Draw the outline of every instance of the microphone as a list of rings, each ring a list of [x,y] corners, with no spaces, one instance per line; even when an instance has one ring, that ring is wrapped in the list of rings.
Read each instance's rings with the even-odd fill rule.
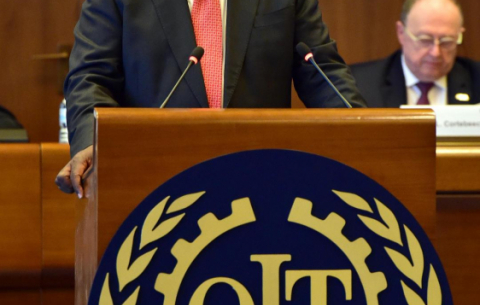
[[[340,98],[347,108],[352,108],[352,106],[338,90],[335,86],[330,80],[327,76],[318,65],[315,61],[312,53],[310,49],[305,43],[301,42],[300,42],[296,45],[296,49],[297,53],[303,57],[305,61],[310,62],[318,71],[327,82],[329,85],[335,92],[339,98]]]
[[[164,108],[167,103],[172,95],[175,91],[178,86],[185,76],[188,71],[192,65],[196,65],[200,60],[202,57],[204,53],[204,49],[202,47],[198,46],[192,51],[192,52],[190,56],[189,57],[189,63],[188,65],[167,97],[164,101],[159,108]]]

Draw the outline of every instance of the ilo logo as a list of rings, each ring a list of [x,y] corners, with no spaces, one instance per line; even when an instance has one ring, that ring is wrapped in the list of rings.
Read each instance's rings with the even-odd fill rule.
[[[242,152],[220,157],[197,165],[174,177],[151,193],[131,214],[120,227],[105,253],[95,278],[89,301],[89,305],[180,304],[192,305],[211,304],[269,305],[292,304],[407,304],[446,305],[453,303],[444,271],[436,253],[423,230],[402,204],[377,183],[355,170],[333,160],[302,152],[282,150],[259,150]]]

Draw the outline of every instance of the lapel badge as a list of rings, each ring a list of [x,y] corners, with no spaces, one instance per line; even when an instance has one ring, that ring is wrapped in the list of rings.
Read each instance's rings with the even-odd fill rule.
[[[470,96],[468,94],[464,93],[458,93],[455,95],[455,99],[460,102],[469,102],[470,100]]]

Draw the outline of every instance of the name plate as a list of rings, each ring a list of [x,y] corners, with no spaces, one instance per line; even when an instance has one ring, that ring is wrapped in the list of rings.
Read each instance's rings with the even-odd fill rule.
[[[480,137],[480,105],[466,106],[453,106],[428,106],[436,113],[436,125],[437,137]],[[410,106],[402,106],[401,108],[409,109],[416,108],[424,108],[426,107]]]

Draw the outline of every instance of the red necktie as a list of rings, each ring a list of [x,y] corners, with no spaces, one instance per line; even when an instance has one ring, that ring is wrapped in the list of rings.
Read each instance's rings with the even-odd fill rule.
[[[415,85],[419,88],[420,92],[421,90],[421,95],[418,101],[417,100],[417,105],[430,105],[429,99],[428,98],[428,94],[431,88],[433,87],[434,83],[428,82],[420,82]]]
[[[205,51],[201,64],[202,71],[205,83],[207,97],[210,108],[222,108],[222,76],[223,56],[222,21],[220,4],[219,0],[195,0],[191,11],[192,19],[197,45],[203,47]]]

